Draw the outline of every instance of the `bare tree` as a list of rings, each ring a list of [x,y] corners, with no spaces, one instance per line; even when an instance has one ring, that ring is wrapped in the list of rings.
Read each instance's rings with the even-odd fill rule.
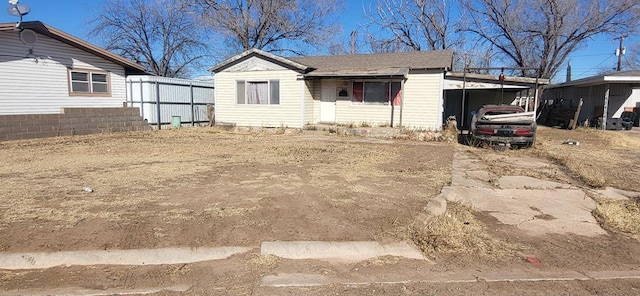
[[[334,16],[341,6],[339,0],[198,0],[193,0],[196,7],[200,12],[206,25],[219,35],[226,47],[235,52],[254,48],[272,52],[302,54],[308,49],[316,49],[320,45],[326,45],[329,39],[339,31]]]
[[[91,21],[93,28],[90,34],[98,36],[105,45],[106,49],[113,51],[145,66],[148,72],[154,75],[169,77],[186,77],[189,73],[189,67],[202,57],[205,49],[205,44],[202,40],[202,30],[198,26],[188,5],[179,0],[106,0],[103,5],[97,18]]]
[[[463,5],[466,13],[464,19],[469,21],[461,26],[464,31],[473,33],[499,51],[507,61],[518,67],[534,67],[539,68],[540,75],[545,78],[551,78],[559,69],[570,54],[584,44],[589,39],[600,34],[613,34],[635,30],[638,17],[638,0],[522,0],[518,1],[506,0],[465,0]],[[532,72],[523,71],[523,75],[536,75]]]
[[[624,57],[625,59],[625,67],[631,70],[640,70],[640,43],[635,43],[629,47]]]
[[[373,49],[377,48],[385,51],[391,49],[395,50],[399,49],[397,45],[402,44],[405,48],[413,50],[436,50],[449,48],[449,41],[451,24],[450,9],[446,0],[433,1],[423,0],[378,0],[374,8],[370,7],[365,13],[370,23],[369,27],[378,28],[380,32],[369,33],[371,43],[375,45]]]

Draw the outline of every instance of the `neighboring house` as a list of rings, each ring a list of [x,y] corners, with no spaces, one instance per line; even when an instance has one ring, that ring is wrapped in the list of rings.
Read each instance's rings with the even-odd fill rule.
[[[616,72],[594,76],[550,86],[545,92],[543,98],[550,101],[572,101],[575,103],[582,99],[583,103],[579,117],[579,122],[583,122],[588,119],[601,118],[606,114],[606,118],[619,118],[624,111],[633,111],[637,113],[640,111],[640,71],[625,71],[621,72]],[[638,126],[637,120],[634,126]]]
[[[246,126],[274,127],[283,126],[303,128],[306,124],[329,123],[381,126],[403,126],[428,129],[437,129],[441,126],[443,109],[443,88],[444,74],[452,65],[452,51],[433,51],[361,55],[325,56],[285,58],[255,49],[251,49],[211,68],[215,74],[216,122]]]
[[[14,23],[0,23],[0,115],[60,113],[62,108],[77,107],[91,108],[122,107],[126,100],[126,91],[125,76],[132,74],[145,74],[145,67],[40,22],[23,22],[19,30]]]
[[[497,76],[450,73],[453,55],[450,50],[371,54],[297,57],[285,58],[255,49],[251,49],[233,57],[209,69],[215,74],[216,122],[246,126],[274,127],[283,126],[302,128],[306,125],[320,123],[402,127],[439,130],[448,115],[462,115],[483,104],[495,103],[496,93],[500,90],[500,97],[506,103],[512,103],[522,96],[522,92],[535,86],[535,79],[510,78],[500,81]],[[466,100],[462,100],[462,87],[466,87]]]

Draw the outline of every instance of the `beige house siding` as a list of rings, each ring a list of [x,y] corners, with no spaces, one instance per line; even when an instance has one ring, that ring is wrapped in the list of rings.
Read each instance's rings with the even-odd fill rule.
[[[298,74],[294,71],[288,70],[277,70],[275,71],[223,72],[216,73],[215,78],[216,121],[222,123],[231,123],[241,126],[272,127],[279,127],[281,126],[303,128],[303,114],[302,103],[303,87],[304,81],[296,79]],[[268,105],[236,104],[236,81],[242,80],[247,81],[264,81],[278,79],[280,88],[280,104],[276,105]]]
[[[404,101],[402,115],[402,125],[406,127],[435,130],[441,129],[443,102],[443,89],[444,73],[441,71],[422,71],[420,72],[411,72],[406,81],[404,87]]]
[[[320,122],[320,113],[321,91],[321,86],[322,81],[320,80],[312,80],[313,90],[312,89],[313,99],[313,114],[312,123],[316,123]]]
[[[62,107],[121,107],[126,100],[124,67],[116,64],[41,34],[37,34],[37,42],[32,46],[23,45],[19,37],[18,31],[0,32],[0,114],[11,114],[60,113]],[[105,71],[109,73],[110,81],[110,96],[91,96],[69,95],[68,68]],[[29,54],[30,47],[34,53]]]
[[[305,124],[311,124],[316,123],[319,119],[319,114],[318,109],[315,105],[314,96],[314,88],[315,84],[314,81],[305,81],[305,95],[304,93],[305,101]]]

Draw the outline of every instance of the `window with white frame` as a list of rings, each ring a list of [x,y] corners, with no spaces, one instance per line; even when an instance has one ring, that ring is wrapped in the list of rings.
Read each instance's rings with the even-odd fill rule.
[[[109,73],[100,71],[88,70],[69,69],[69,88],[70,94],[81,95],[102,95],[107,96],[110,94]]]
[[[280,105],[280,93],[279,80],[249,81],[244,81],[236,81],[236,104],[249,104],[272,105]]]
[[[353,81],[353,93],[352,102],[357,103],[376,105],[389,105],[390,103],[396,106],[401,105],[401,83],[397,81]]]

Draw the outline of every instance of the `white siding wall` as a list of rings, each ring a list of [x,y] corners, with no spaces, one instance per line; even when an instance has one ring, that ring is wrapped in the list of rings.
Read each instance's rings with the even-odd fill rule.
[[[289,70],[279,71],[223,72],[215,73],[215,95],[216,105],[215,109],[217,122],[226,123],[234,123],[239,126],[276,127],[282,126],[303,128],[302,108],[303,80],[297,80],[297,73]],[[274,79],[279,79],[280,87],[280,105],[268,105],[236,104],[236,80],[243,80],[247,81],[254,80],[271,80]]]
[[[37,43],[32,46],[33,54],[29,54],[29,47],[21,42],[17,31],[0,32],[0,114],[60,113],[60,107],[121,107],[126,99],[124,68],[111,62],[76,48],[39,34]],[[69,96],[68,68],[76,68],[100,70],[110,72],[111,97],[91,97]]]
[[[316,81],[305,81],[305,124],[313,124],[319,121],[319,107],[315,107],[314,94],[314,88],[316,84]]]
[[[437,130],[441,127],[443,104],[443,84],[444,74],[440,71],[430,71],[432,72],[414,73],[410,73],[405,83],[404,88],[405,92],[404,96],[403,117],[402,125],[407,127],[424,129]]]

